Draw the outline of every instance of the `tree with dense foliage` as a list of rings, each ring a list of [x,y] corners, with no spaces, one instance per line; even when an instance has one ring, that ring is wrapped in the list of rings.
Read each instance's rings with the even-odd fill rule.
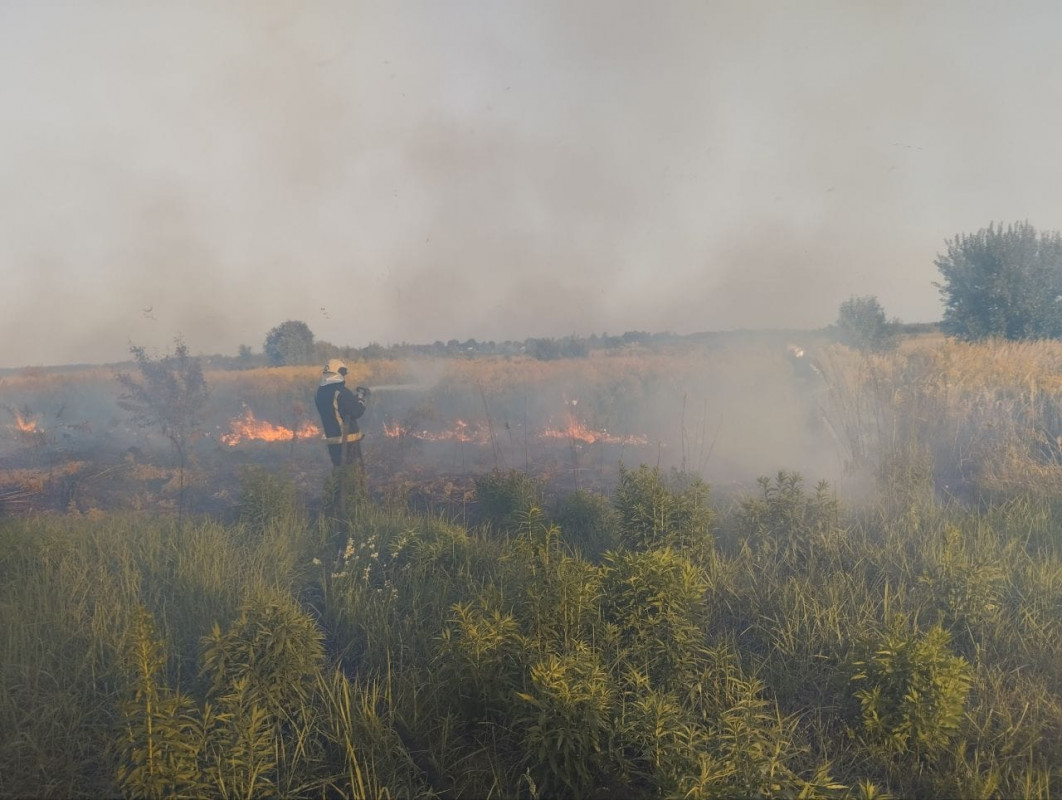
[[[899,341],[898,329],[900,322],[888,320],[876,296],[850,297],[840,305],[836,326],[838,337],[842,343],[865,352],[886,352],[895,348]]]
[[[311,363],[314,355],[314,335],[305,322],[293,320],[288,320],[273,328],[267,334],[264,345],[264,352],[270,365],[279,366]]]
[[[995,337],[1010,339],[1058,338],[1062,332],[1062,235],[1057,232],[1039,232],[1026,221],[1006,226],[992,224],[976,233],[959,235],[947,242],[947,252],[935,260],[943,280],[937,284],[945,307],[941,328],[944,332],[966,340],[974,340]]]

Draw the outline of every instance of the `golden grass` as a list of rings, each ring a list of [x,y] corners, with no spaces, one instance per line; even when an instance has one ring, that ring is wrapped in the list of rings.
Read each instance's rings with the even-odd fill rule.
[[[1062,487],[1062,341],[965,343],[933,337],[910,342],[893,354],[866,357],[840,346],[824,348],[819,355],[829,387],[828,413],[855,460],[873,460],[877,453],[916,442],[935,457],[937,469],[962,475],[982,490],[1013,492],[1031,489],[1038,493]]]
[[[18,468],[0,470],[0,488],[9,487],[16,487],[23,490],[36,493],[42,492],[49,484],[58,479],[79,473],[86,467],[88,462],[84,461],[68,461],[47,469]]]

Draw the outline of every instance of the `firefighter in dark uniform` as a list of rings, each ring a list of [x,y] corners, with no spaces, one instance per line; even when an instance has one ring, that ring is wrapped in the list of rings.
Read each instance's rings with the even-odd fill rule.
[[[336,467],[351,465],[362,466],[362,460],[360,444],[363,434],[358,430],[357,420],[365,411],[369,390],[360,386],[353,393],[345,384],[348,368],[338,359],[330,359],[324,369],[323,375],[315,397],[315,403],[321,417],[323,434],[332,463]]]

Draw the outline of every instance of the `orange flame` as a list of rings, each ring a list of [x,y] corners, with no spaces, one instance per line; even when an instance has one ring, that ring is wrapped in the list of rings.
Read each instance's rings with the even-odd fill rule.
[[[411,430],[396,422],[383,424],[384,435],[389,438],[395,438],[406,437],[426,441],[438,442],[453,441],[464,443],[470,443],[485,444],[489,442],[489,432],[478,426],[474,426],[458,418],[451,429],[441,431]]]
[[[250,409],[245,409],[243,416],[230,422],[230,432],[221,436],[221,441],[229,446],[233,446],[246,439],[252,439],[272,442],[281,441],[289,441],[299,438],[313,438],[320,435],[320,430],[310,422],[303,422],[295,430],[267,422],[258,420]]]
[[[540,436],[546,439],[563,439],[590,444],[598,443],[643,446],[649,443],[646,436],[633,434],[625,435],[614,435],[603,429],[599,430],[591,429],[584,423],[576,419],[573,415],[569,415],[567,425],[563,428],[555,428],[547,427]]]
[[[452,441],[464,443],[487,444],[490,440],[490,430],[480,425],[472,425],[458,418],[451,429],[439,431],[418,430],[410,429],[397,422],[383,422],[383,432],[385,437],[393,439],[405,438],[434,442],[443,442]],[[543,439],[556,439],[591,444],[597,443],[636,446],[644,446],[648,444],[648,436],[635,434],[621,435],[612,434],[603,429],[597,430],[591,428],[570,414],[566,425],[562,428],[551,427],[547,426],[538,436]]]
[[[17,412],[14,412],[15,422],[15,428],[19,433],[28,434],[36,434],[41,432],[39,426],[35,420],[25,418]]]

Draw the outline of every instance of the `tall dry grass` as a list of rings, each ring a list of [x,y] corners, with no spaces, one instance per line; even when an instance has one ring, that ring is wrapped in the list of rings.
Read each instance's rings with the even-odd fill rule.
[[[930,459],[939,484],[964,496],[996,499],[1022,492],[1056,493],[1062,479],[1062,342],[966,343],[933,338],[909,344],[894,354],[865,356],[841,347],[824,348],[818,355],[826,387],[822,405],[825,418],[852,468],[880,468],[892,453],[915,449]]]

